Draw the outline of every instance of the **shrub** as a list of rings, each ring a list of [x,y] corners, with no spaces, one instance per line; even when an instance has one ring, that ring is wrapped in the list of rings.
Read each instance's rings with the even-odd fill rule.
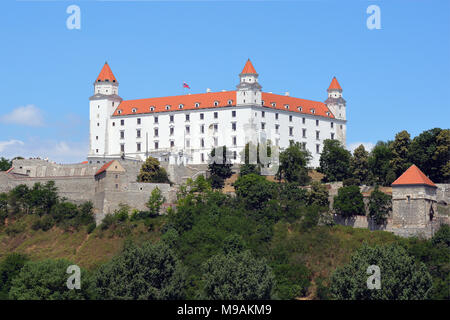
[[[90,223],[87,227],[87,232],[88,234],[92,233],[95,229],[96,227],[96,223],[94,222],[92,223]]]
[[[392,196],[386,194],[380,191],[377,185],[372,192],[369,198],[369,202],[368,206],[369,216],[374,219],[377,224],[384,224],[389,214],[392,209]]]
[[[29,260],[26,255],[19,253],[11,253],[6,256],[0,263],[0,300],[4,300],[8,299],[10,289],[12,280],[18,275],[25,264]]]
[[[357,215],[365,215],[365,208],[363,200],[363,196],[360,191],[358,186],[346,186],[348,187],[343,187],[338,190],[338,195],[334,197],[334,201],[333,206],[336,212],[344,217],[351,217]]]

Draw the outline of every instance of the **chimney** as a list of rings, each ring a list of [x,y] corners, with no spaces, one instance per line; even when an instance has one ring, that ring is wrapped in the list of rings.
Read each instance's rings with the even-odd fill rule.
[[[207,93],[210,93],[211,91],[210,87],[209,89],[208,87],[206,90]]]
[[[289,92],[285,92],[285,96],[290,96],[290,93]]]

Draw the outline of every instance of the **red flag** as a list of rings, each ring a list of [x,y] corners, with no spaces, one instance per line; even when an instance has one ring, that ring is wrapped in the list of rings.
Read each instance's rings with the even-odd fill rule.
[[[187,88],[190,89],[189,85],[185,82],[183,82],[183,88]]]

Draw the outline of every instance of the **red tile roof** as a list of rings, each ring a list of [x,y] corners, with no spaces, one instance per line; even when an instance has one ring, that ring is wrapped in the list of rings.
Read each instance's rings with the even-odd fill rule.
[[[396,180],[392,183],[392,186],[399,185],[426,185],[434,187],[436,187],[436,185],[419,169],[416,165],[412,165]]]
[[[226,91],[224,92],[214,92],[198,94],[184,95],[163,97],[122,101],[113,114],[113,116],[121,116],[135,114],[145,114],[157,112],[161,112],[185,110],[206,109],[212,108],[229,107],[236,105],[236,91]],[[325,117],[334,118],[334,116],[325,104],[321,102],[308,100],[287,96],[262,92],[263,107],[274,109],[297,112],[305,114],[312,114]]]
[[[329,87],[328,90],[342,90],[342,89],[336,78],[337,77],[333,77],[333,78]]]
[[[82,162],[80,163],[82,164],[88,164],[88,161],[84,161]]]
[[[111,160],[111,161],[103,165],[95,174],[95,176],[96,176],[101,173],[105,171],[106,171],[106,170],[114,161],[115,160]]]
[[[251,59],[248,59],[244,67],[244,68],[241,73],[244,74],[255,74],[257,73],[250,60]]]
[[[112,71],[107,62],[106,61],[99,75],[96,80],[96,82],[101,81],[105,81],[107,80],[113,82],[117,82]]]

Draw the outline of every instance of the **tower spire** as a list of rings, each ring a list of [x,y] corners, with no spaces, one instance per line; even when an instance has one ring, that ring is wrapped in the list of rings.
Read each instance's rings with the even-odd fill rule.
[[[250,60],[251,59],[248,59],[241,73],[242,74],[257,74],[256,70],[255,69]]]
[[[107,61],[106,61],[100,72],[99,76],[97,77],[96,82],[117,82],[117,81]]]

